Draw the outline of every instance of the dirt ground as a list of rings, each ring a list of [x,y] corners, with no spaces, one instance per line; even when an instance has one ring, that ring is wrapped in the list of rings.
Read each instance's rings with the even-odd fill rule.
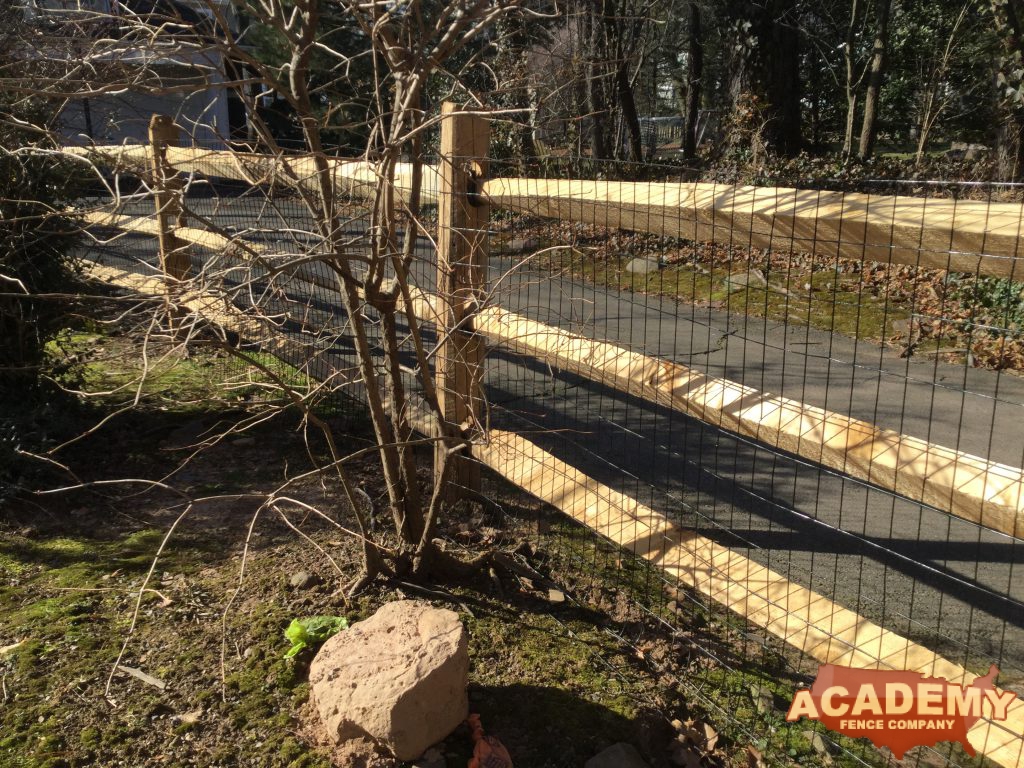
[[[459,505],[446,520],[441,534],[450,550],[469,553],[498,548],[543,575],[541,584],[506,571],[485,572],[466,584],[420,585],[380,581],[351,601],[341,588],[360,568],[355,541],[338,528],[351,523],[335,488],[314,476],[293,484],[290,495],[326,512],[326,520],[293,507],[277,512],[261,507],[267,492],[309,467],[309,450],[296,416],[287,411],[197,451],[195,446],[244,421],[253,411],[245,392],[214,398],[203,383],[223,380],[224,362],[200,354],[172,362],[145,384],[142,405],[118,416],[59,455],[88,488],[22,496],[0,507],[0,766],[286,766],[296,768],[336,765],[395,766],[364,746],[333,753],[313,737],[307,709],[309,653],[287,661],[284,629],[293,618],[335,614],[356,622],[390,599],[419,598],[457,610],[470,633],[470,701],[488,729],[505,743],[519,768],[575,766],[620,740],[635,745],[652,766],[885,764],[883,756],[859,743],[843,743],[854,755],[813,736],[804,723],[786,727],[783,714],[796,678],[783,660],[724,618],[691,610],[680,621],[685,594],[667,595],[661,582],[539,503],[492,477],[484,481],[489,504]],[[123,337],[79,333],[59,353],[87,358],[86,384],[96,392],[124,381],[138,355]],[[370,444],[372,437],[356,412],[331,414],[353,449]],[[374,500],[384,494],[372,453],[354,463],[352,473]],[[471,749],[468,733],[461,727],[441,745],[449,767],[465,765]],[[93,423],[115,407],[104,398],[78,418]],[[78,481],[56,472],[46,487],[76,485]]]

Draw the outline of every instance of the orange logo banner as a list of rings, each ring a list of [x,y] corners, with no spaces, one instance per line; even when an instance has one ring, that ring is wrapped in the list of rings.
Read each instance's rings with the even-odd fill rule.
[[[851,737],[867,737],[877,746],[889,747],[896,759],[901,759],[906,751],[917,746],[931,746],[942,741],[957,741],[971,757],[977,754],[966,733],[982,717],[997,721],[1006,719],[1008,707],[1016,697],[1016,693],[1001,691],[994,687],[998,669],[993,665],[986,676],[977,678],[970,686],[962,686],[937,677],[925,677],[922,673],[882,670],[867,670],[827,664],[821,666],[811,688],[798,690],[785,719],[792,722],[804,717],[822,722],[826,727]]]

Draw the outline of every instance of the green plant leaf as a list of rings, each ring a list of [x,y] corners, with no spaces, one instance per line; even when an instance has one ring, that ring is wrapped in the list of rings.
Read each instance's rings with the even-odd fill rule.
[[[316,616],[300,619],[293,619],[285,630],[285,637],[292,645],[284,658],[293,658],[304,650],[321,644],[337,633],[348,628],[348,621],[345,617],[331,616]]]

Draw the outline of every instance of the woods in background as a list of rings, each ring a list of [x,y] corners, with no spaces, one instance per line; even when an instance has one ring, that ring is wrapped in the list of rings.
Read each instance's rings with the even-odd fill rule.
[[[1024,171],[1024,142],[1022,0],[668,0],[569,0],[546,9],[547,19],[524,28],[499,30],[481,55],[497,106],[512,109],[523,130],[512,144],[516,154],[549,153],[635,161],[677,156],[714,165],[759,165],[769,158],[791,158],[804,154],[854,162],[885,155],[919,167],[942,157],[971,161],[995,179],[1020,180]]]

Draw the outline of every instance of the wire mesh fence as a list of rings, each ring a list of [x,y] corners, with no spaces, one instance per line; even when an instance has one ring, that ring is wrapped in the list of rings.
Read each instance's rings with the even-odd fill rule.
[[[525,435],[589,478],[660,514],[686,537],[638,549],[654,563],[669,561],[664,546],[681,546],[692,569],[710,572],[709,582],[660,568],[601,569],[597,552],[567,531],[565,549],[594,560],[595,583],[617,577],[653,612],[687,628],[713,617],[735,653],[716,655],[709,644],[688,679],[688,688],[755,733],[772,733],[783,758],[807,724],[785,725],[775,707],[757,704],[765,669],[777,670],[789,683],[772,691],[786,698],[822,658],[802,636],[788,648],[757,604],[747,605],[710,581],[750,574],[733,586],[758,595],[760,571],[728,571],[712,558],[706,539],[795,584],[976,674],[998,664],[1001,684],[1013,690],[1024,671],[1024,622],[1020,531],[972,514],[964,482],[942,485],[939,475],[953,467],[1004,465],[1018,478],[1024,454],[1018,423],[1024,390],[1019,372],[1021,285],[1002,274],[1016,274],[1017,245],[997,242],[996,214],[1015,241],[1020,220],[1019,190],[1011,186],[864,182],[858,191],[812,193],[794,208],[784,208],[793,190],[772,188],[759,200],[746,185],[680,183],[682,195],[709,195],[703,227],[700,208],[650,206],[665,189],[660,182],[619,183],[629,169],[590,161],[592,183],[569,186],[551,164],[536,171],[510,214],[495,214],[490,288],[496,303],[547,327],[651,359],[654,368],[632,367],[632,376],[646,376],[663,361],[674,364],[659,395],[656,378],[630,387],[608,371],[607,349],[594,348],[576,358],[549,345],[547,358],[498,349],[490,355],[487,375],[491,424]],[[829,433],[831,415],[858,420],[868,441],[890,431],[898,447],[917,437],[914,460],[891,462],[899,447],[866,451],[847,439],[851,424]],[[895,666],[876,649],[843,636],[828,609],[819,622],[847,660],[864,651],[868,665]],[[958,746],[919,749],[909,763],[975,764]],[[620,524],[636,528],[617,543],[643,541],[649,522],[627,508]],[[871,749],[841,739],[843,754],[870,763],[885,761]],[[986,230],[968,249],[956,227],[971,218]],[[975,259],[973,271],[935,269],[960,257]],[[571,496],[580,478],[552,477],[549,482]],[[1006,498],[1016,517],[1020,496],[1016,486]],[[492,176],[520,174],[521,167],[493,170]],[[679,168],[663,168],[662,179],[680,178]],[[747,610],[760,628],[735,620]],[[723,701],[719,684],[726,678],[733,688]],[[697,229],[696,239],[665,234]],[[935,458],[942,448],[954,452],[946,463]],[[788,592],[774,606],[787,614]],[[840,456],[828,457],[830,444],[841,445]],[[1004,755],[1022,751],[1018,737]],[[711,207],[730,211],[727,223]],[[807,422],[808,407],[820,421]]]
[[[884,668],[960,669],[964,682],[998,664],[1001,686],[1012,691],[1024,684],[1020,468],[1024,463],[1021,284],[1017,250],[1022,218],[1018,187],[866,181],[847,191],[837,181],[754,187],[722,180],[695,184],[688,168],[547,160],[492,165],[470,193],[490,203],[489,225],[463,224],[456,238],[487,239],[487,281],[476,288],[441,283],[432,207],[423,212],[410,254],[409,279],[432,311],[415,310],[432,357],[454,328],[434,329],[437,308],[462,303],[470,319],[457,330],[488,347],[482,378],[485,406],[473,456],[570,516],[544,520],[543,546],[577,567],[573,592],[599,601],[612,590],[676,634],[687,694],[766,750],[773,762],[815,755],[806,721],[787,725],[779,708],[823,661]],[[310,377],[309,388],[358,377],[346,316],[318,222],[294,186],[226,183],[223,163],[213,154],[192,164],[184,193],[185,225],[217,237],[191,234],[191,271],[200,289],[226,286],[234,308],[268,332],[234,342],[274,355]],[[154,215],[146,185],[120,200],[93,256],[103,265],[143,275],[159,271],[151,233],[132,234],[125,223]],[[354,184],[339,215],[349,255],[370,252],[375,229]],[[1003,766],[1020,761],[1024,743],[1012,724],[994,723],[986,755]],[[842,763],[885,764],[888,758],[865,742],[824,733]],[[954,744],[911,752],[909,764],[981,765]],[[412,372],[418,365],[406,323],[400,361]],[[427,172],[428,205],[447,191]],[[358,387],[322,387],[348,404]],[[381,315],[362,305],[372,340]],[[469,168],[478,157],[454,157],[453,164]]]

